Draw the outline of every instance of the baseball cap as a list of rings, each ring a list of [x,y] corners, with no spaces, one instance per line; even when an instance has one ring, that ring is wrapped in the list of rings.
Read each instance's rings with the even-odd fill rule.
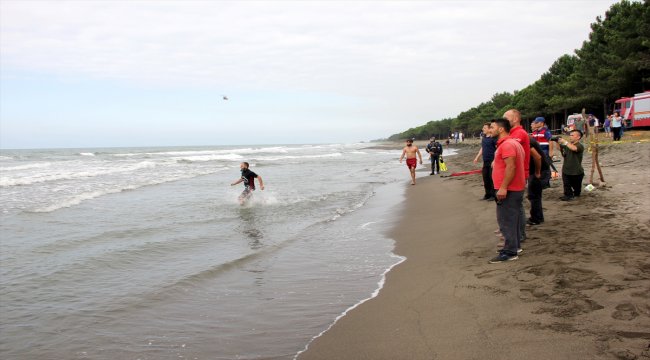
[[[537,123],[544,122],[545,122],[545,121],[544,117],[537,117],[533,122]]]

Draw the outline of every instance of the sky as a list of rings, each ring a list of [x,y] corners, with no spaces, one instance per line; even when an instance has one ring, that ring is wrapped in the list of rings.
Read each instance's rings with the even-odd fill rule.
[[[49,148],[271,144],[347,143],[379,139],[434,120],[449,118],[490,99],[497,92],[520,90],[535,81],[561,56],[581,47],[598,15],[602,17],[615,1],[206,1],[32,1],[0,0],[0,148]]]

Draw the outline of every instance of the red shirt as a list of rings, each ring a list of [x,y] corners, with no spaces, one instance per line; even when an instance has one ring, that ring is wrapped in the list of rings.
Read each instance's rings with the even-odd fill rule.
[[[514,139],[519,142],[522,146],[524,151],[525,159],[524,157],[525,177],[527,180],[529,176],[530,154],[530,139],[528,134],[520,124],[511,129],[510,134],[510,138]]]
[[[526,179],[525,175],[527,174],[524,167],[524,160],[526,157],[523,148],[516,140],[509,137],[498,139],[497,146],[492,173],[492,176],[495,189],[499,190],[505,177],[505,172],[506,166],[505,159],[511,157],[515,157],[515,174],[507,188],[508,191],[522,191],[525,189]]]

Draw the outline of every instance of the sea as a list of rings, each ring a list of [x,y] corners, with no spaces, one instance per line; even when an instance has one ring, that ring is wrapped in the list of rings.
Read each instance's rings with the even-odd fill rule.
[[[405,259],[393,253],[394,242],[387,234],[399,216],[409,180],[407,168],[398,162],[401,151],[372,148],[369,143],[342,144],[10,150],[0,150],[0,359],[292,359],[352,308],[377,295],[389,270]],[[248,203],[241,206],[237,199],[244,185],[230,185],[240,177],[240,163],[244,161],[263,179],[265,190],[257,189]]]

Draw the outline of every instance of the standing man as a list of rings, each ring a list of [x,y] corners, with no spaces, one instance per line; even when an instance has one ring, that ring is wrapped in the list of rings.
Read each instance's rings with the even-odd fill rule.
[[[496,211],[499,228],[505,240],[503,249],[498,253],[500,254],[488,262],[493,263],[500,263],[517,259],[522,237],[521,229],[524,222],[521,210],[525,185],[525,169],[524,165],[525,155],[523,147],[520,143],[509,136],[510,130],[510,122],[505,119],[496,119],[491,122],[490,129],[493,137],[498,138],[492,174],[496,196]]]
[[[495,190],[492,178],[492,163],[494,159],[494,155],[496,150],[497,138],[492,136],[490,128],[490,122],[488,122],[483,125],[482,131],[481,148],[475,158],[473,163],[477,163],[480,156],[482,156],[483,163],[482,172],[483,181],[485,193],[483,200],[495,200]]]
[[[551,155],[549,151],[550,149],[549,141],[552,135],[550,131],[545,124],[545,120],[544,117],[537,117],[531,125],[532,129],[532,135],[534,139],[538,142],[542,150],[547,156]]]
[[[517,141],[522,145],[524,152],[524,172],[525,180],[527,181],[529,176],[530,162],[530,155],[531,151],[530,144],[530,139],[528,134],[521,125],[521,113],[515,109],[510,109],[504,113],[503,117],[509,121],[511,128],[510,133],[510,137]],[[523,220],[520,225],[521,227],[522,241],[526,239],[525,224]],[[522,201],[520,211],[522,219],[525,218],[525,210]]]
[[[552,145],[549,141],[552,136],[551,131],[546,127],[544,117],[537,117],[531,125],[532,130],[532,137],[536,140],[540,147],[541,151],[539,155],[545,156],[547,164],[557,172],[557,170],[552,163],[553,152]],[[549,177],[543,179],[542,184],[543,188],[550,188],[550,173]],[[540,150],[536,149],[539,153]]]
[[[569,135],[570,139],[569,141],[562,139],[558,140],[564,160],[562,168],[562,177],[564,189],[564,195],[559,200],[566,201],[570,201],[580,196],[584,174],[584,170],[581,165],[584,151],[584,147],[580,141],[582,137],[582,133],[577,130],[572,130]]]
[[[258,175],[249,169],[249,162],[242,162],[240,165],[241,177],[230,185],[233,186],[243,182],[245,187],[243,191],[238,198],[240,205],[244,205],[248,199],[252,196],[255,186],[254,179],[257,178],[260,185],[260,189],[264,191],[264,186],[263,182],[262,177]]]
[[[530,215],[526,223],[529,225],[538,225],[544,222],[544,218],[542,204],[542,191],[544,188],[544,184],[550,180],[550,174],[549,159],[545,155],[539,143],[531,136],[530,142],[531,146],[531,150],[536,150],[531,152],[530,166],[527,197],[531,204]]]
[[[443,148],[440,143],[436,141],[435,137],[431,137],[430,142],[426,147],[426,152],[429,153],[431,161],[431,175],[435,175],[440,173],[440,167],[439,163],[440,157],[443,152]]]
[[[611,122],[611,127],[613,134],[613,141],[620,141],[623,134],[622,135],[624,125],[624,121],[623,119],[619,114],[619,112],[615,112],[612,117]]]
[[[592,114],[588,114],[588,120],[587,125],[588,123],[589,136],[597,136],[598,132],[599,123],[599,119]]]
[[[406,155],[406,164],[409,169],[411,178],[411,185],[416,185],[416,180],[415,171],[417,164],[417,157],[422,165],[422,157],[420,152],[418,148],[413,143],[412,139],[406,139],[406,145],[403,149],[402,154],[400,158],[400,164]]]
[[[582,110],[582,116],[574,122],[574,128],[575,130],[579,130],[582,134],[588,134],[588,119],[586,114],[586,110],[584,107]]]

